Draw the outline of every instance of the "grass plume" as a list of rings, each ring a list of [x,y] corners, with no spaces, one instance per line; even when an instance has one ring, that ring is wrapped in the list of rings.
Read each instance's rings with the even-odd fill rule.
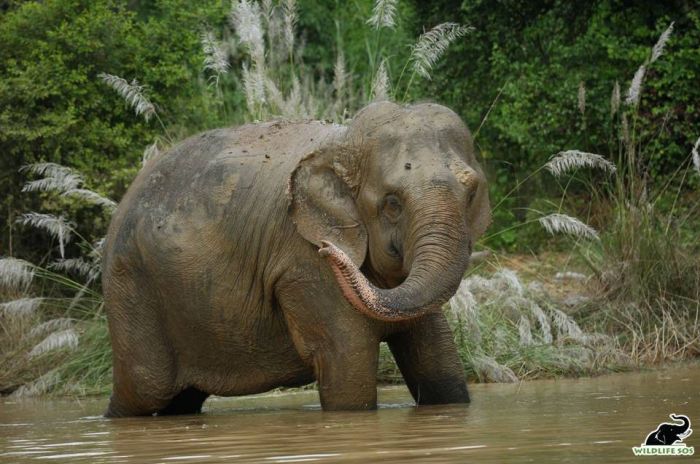
[[[474,28],[451,22],[446,22],[436,26],[429,31],[422,34],[412,49],[410,60],[415,72],[426,79],[430,79],[430,72],[435,63],[439,60],[453,41],[464,36],[473,30]]]
[[[24,290],[32,281],[35,274],[35,266],[28,261],[12,257],[0,258],[0,284],[4,289],[13,290]]]
[[[598,232],[590,226],[573,217],[566,215],[557,213],[553,213],[539,219],[540,224],[552,235],[559,233],[570,235],[574,237],[592,240],[599,240],[600,238]]]
[[[393,29],[395,26],[395,20],[397,0],[375,0],[372,12],[372,16],[367,20],[367,24],[371,25],[375,29],[386,28]]]
[[[555,155],[545,164],[545,168],[557,178],[575,169],[587,167],[600,169],[608,172],[612,174],[616,172],[616,166],[611,162],[600,155],[591,153],[584,152],[577,150],[566,150]]]
[[[37,191],[48,192],[56,192],[60,193],[79,188],[84,182],[82,175],[68,167],[54,163],[47,162],[43,163],[37,163],[24,166],[20,168],[20,172],[25,172],[36,175],[42,176],[42,178],[25,183],[22,189],[23,192],[33,192]]]
[[[145,87],[139,84],[135,78],[130,84],[124,79],[118,76],[105,73],[100,73],[98,76],[109,86],[119,94],[133,109],[138,116],[143,116],[146,121],[149,121],[150,117],[156,114],[155,107],[145,95]]]
[[[31,212],[22,215],[17,222],[47,231],[52,236],[58,240],[61,257],[65,256],[65,245],[70,242],[73,228],[76,226],[67,220],[62,216],[55,216],[50,214]]]
[[[218,85],[220,75],[228,72],[230,65],[228,58],[228,52],[223,44],[216,40],[212,32],[210,31],[206,31],[202,33],[201,40],[202,50],[204,54],[204,60],[203,67],[205,71],[210,71],[214,74],[209,78],[213,80],[215,85]]]
[[[674,22],[671,22],[667,29],[662,33],[657,42],[653,47],[650,62],[651,63],[655,62],[663,53],[666,45],[673,31],[674,26]]]

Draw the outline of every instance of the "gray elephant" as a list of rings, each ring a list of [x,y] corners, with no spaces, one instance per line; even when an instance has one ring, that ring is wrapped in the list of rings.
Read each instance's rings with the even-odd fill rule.
[[[656,430],[652,431],[646,438],[645,445],[652,446],[669,446],[688,437],[692,432],[688,416],[671,414],[670,417],[675,421],[681,421],[680,425],[676,423],[663,423],[658,426]]]
[[[440,308],[455,292],[468,265],[473,244],[490,222],[487,184],[474,155],[470,132],[455,113],[435,103],[403,107],[388,102],[372,104],[360,111],[350,126],[312,122],[271,122],[211,131],[189,138],[148,163],[129,188],[113,218],[105,244],[103,286],[113,352],[114,387],[106,416],[196,413],[209,394],[228,396],[258,393],[277,387],[301,386],[317,380],[323,409],[375,409],[378,344],[386,340],[417,404],[462,403],[469,401],[464,372],[448,325]]]

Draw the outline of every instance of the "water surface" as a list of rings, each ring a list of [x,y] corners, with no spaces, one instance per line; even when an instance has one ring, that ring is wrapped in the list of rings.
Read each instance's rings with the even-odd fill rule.
[[[207,401],[203,415],[109,420],[100,417],[106,406],[107,399],[59,400],[0,399],[0,462],[136,462],[159,463],[220,462],[296,463],[301,462],[587,462],[636,462],[632,451],[659,422],[669,421],[669,413],[687,414],[699,431],[686,440],[700,454],[700,364],[696,364],[653,372],[611,375],[597,378],[527,382],[520,384],[470,385],[473,402],[468,406],[415,407],[405,387],[387,387],[380,390],[380,410],[368,412],[321,412],[316,391],[272,394],[241,398],[214,398]],[[694,458],[676,457],[673,462],[690,461]]]

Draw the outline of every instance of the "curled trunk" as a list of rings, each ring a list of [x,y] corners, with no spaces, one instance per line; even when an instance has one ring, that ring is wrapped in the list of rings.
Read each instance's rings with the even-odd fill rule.
[[[408,276],[399,286],[389,289],[375,287],[344,252],[330,242],[324,241],[319,251],[329,262],[344,296],[357,310],[373,318],[386,321],[399,321],[415,318],[439,309],[455,292],[468,265],[471,251],[471,245],[464,228],[459,226],[463,222],[455,210],[441,216],[416,214],[418,224],[408,242],[411,256],[411,266]]]

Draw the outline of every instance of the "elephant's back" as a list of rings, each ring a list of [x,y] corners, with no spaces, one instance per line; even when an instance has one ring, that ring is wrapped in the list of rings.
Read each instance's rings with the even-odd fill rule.
[[[113,217],[104,250],[104,283],[107,288],[114,274],[141,273],[136,278],[147,280],[167,280],[170,285],[208,285],[204,281],[213,277],[192,275],[198,272],[228,272],[245,273],[242,266],[257,265],[252,261],[263,259],[255,250],[264,247],[262,241],[270,239],[270,222],[286,222],[276,217],[286,212],[286,194],[288,177],[302,156],[344,132],[343,126],[313,121],[304,123],[274,122],[208,131],[186,139],[147,163],[129,188]],[[221,269],[223,256],[238,269]]]

